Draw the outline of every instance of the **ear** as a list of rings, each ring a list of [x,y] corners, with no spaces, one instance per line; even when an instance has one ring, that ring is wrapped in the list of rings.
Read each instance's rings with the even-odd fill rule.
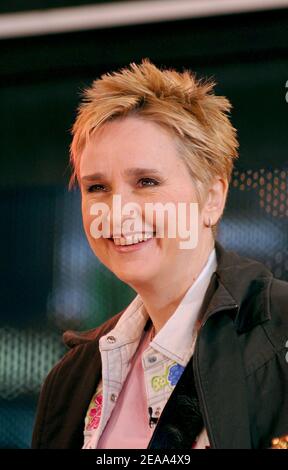
[[[207,193],[206,200],[203,207],[203,220],[206,222],[204,223],[209,225],[209,219],[213,225],[217,224],[224,210],[225,205],[229,186],[228,182],[226,178],[219,177],[215,177],[212,181],[208,189]]]

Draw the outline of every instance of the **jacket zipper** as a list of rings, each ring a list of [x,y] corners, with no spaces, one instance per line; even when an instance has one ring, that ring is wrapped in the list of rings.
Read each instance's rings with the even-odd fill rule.
[[[216,444],[211,427],[207,407],[205,402],[203,388],[201,382],[199,368],[199,349],[198,345],[199,341],[199,336],[208,319],[203,323],[200,329],[195,346],[193,358],[193,366],[195,378],[195,385],[196,389],[203,412],[203,419],[208,436],[210,445],[211,444],[212,448],[216,448]],[[212,311],[209,317],[221,311],[225,311],[237,308],[239,308],[238,304],[233,304],[233,305],[220,308],[216,309],[217,310]]]

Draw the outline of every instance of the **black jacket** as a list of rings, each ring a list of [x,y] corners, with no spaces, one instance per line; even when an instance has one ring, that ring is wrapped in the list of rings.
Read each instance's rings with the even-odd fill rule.
[[[162,412],[147,449],[191,449],[192,443],[189,432],[189,413],[191,406],[189,399],[190,371],[193,364],[196,385],[207,433],[212,448],[242,449],[247,448],[270,448],[272,438],[288,434],[288,283],[274,278],[271,273],[263,264],[226,250],[216,241],[217,270],[212,276],[202,307],[203,322],[198,335],[194,353]],[[64,334],[64,341],[71,348],[50,372],[42,387],[33,434],[32,448],[82,448],[84,421],[87,409],[101,377],[101,358],[98,345],[99,338],[113,328],[124,310],[95,329],[80,333],[69,331]]]

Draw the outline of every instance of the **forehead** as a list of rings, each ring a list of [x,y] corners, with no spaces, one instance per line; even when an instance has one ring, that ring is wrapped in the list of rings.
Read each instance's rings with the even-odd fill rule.
[[[170,154],[175,156],[176,150],[173,140],[173,135],[157,123],[141,118],[133,116],[114,120],[106,123],[94,132],[87,143],[81,156],[80,169],[80,175],[86,174],[91,170],[95,170],[95,168],[104,167],[111,164],[124,165],[142,161],[143,163],[155,166],[168,159]]]

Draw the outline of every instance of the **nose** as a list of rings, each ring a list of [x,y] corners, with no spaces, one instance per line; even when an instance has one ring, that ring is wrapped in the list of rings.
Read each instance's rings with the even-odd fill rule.
[[[142,232],[142,208],[139,203],[135,202],[135,198],[131,199],[129,196],[117,193],[118,194],[113,193],[112,200],[109,213],[107,215],[107,223],[109,223],[111,236],[115,237],[119,237],[126,234],[136,232]]]

